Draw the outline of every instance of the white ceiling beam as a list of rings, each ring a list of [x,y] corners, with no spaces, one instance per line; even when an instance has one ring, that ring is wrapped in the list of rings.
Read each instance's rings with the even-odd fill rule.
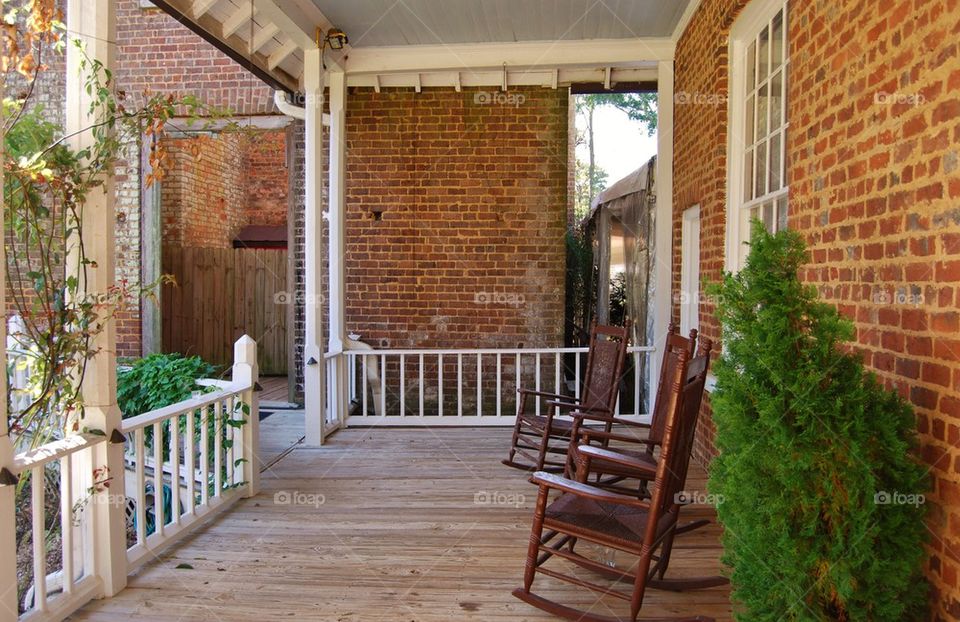
[[[505,64],[510,68],[551,68],[574,66],[641,66],[662,60],[672,60],[675,48],[674,42],[666,38],[604,40],[433,45],[387,46],[352,48],[346,63],[346,73],[378,73],[501,68]]]
[[[289,39],[286,42],[269,55],[267,62],[268,68],[272,71],[281,63],[298,49],[299,49],[296,43]]]
[[[197,20],[213,8],[220,0],[194,0],[191,6],[189,13],[193,20]]]
[[[269,42],[279,31],[279,27],[271,22],[266,24],[256,32],[252,44],[253,51],[257,51]]]
[[[369,74],[347,74],[347,86],[371,88],[375,90],[386,88],[417,88],[418,82],[421,88],[452,88],[456,90],[466,87],[502,87],[503,75],[502,69],[467,72],[440,72]],[[516,71],[508,70],[508,82],[510,87],[535,86],[546,88],[566,87],[573,83],[588,83],[603,84],[605,72],[603,68],[568,68],[556,70],[536,70]],[[613,83],[636,82],[655,82],[657,78],[657,68],[612,68],[611,79]]]
[[[301,49],[316,49],[316,28],[323,28],[323,24],[313,24],[303,16],[296,15],[291,13],[292,5],[281,8],[275,0],[252,0],[265,18],[273,23],[282,31]]]
[[[222,32],[224,38],[229,38],[238,32],[251,18],[251,12],[256,16],[257,10],[255,6],[251,9],[250,4],[242,5],[238,8],[226,19],[222,22]]]

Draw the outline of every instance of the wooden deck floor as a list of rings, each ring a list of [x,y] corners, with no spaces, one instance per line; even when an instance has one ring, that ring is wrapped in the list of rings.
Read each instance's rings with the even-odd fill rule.
[[[117,597],[92,603],[71,618],[77,620],[248,621],[277,620],[442,622],[452,620],[550,620],[555,619],[513,598],[509,592],[520,585],[534,493],[524,474],[499,464],[509,441],[508,429],[352,429],[339,432],[325,448],[296,448],[264,474],[262,494],[242,502],[222,518],[130,578],[129,586]],[[700,614],[731,620],[727,587],[686,593],[648,592],[642,616]],[[672,576],[719,573],[719,527],[715,525],[677,538],[671,569]],[[603,614],[624,613],[626,604],[538,576],[550,595]],[[703,471],[696,469],[687,488],[703,490]],[[711,508],[690,507],[684,517],[713,516]],[[175,568],[186,563],[193,569]]]

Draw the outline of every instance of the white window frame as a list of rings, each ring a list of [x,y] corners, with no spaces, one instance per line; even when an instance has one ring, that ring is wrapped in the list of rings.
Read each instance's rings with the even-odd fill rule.
[[[743,143],[746,111],[746,64],[744,60],[748,46],[779,11],[783,9],[785,32],[790,26],[787,0],[751,0],[736,19],[730,31],[728,55],[729,63],[729,78],[727,156],[725,268],[729,271],[736,272],[743,266],[747,251],[744,242],[748,240],[750,224],[748,203],[757,203],[759,199],[748,202],[743,202],[744,156],[746,149]],[[779,197],[789,197],[789,184],[785,144],[781,134],[781,147],[783,151],[780,164],[783,174],[783,188],[763,196],[763,202]],[[786,116],[786,97],[781,97],[781,117],[784,121],[783,128],[789,128],[789,121]],[[785,67],[789,68],[789,47],[784,47]],[[784,38],[789,42],[789,32]],[[784,83],[784,94],[788,89]]]
[[[680,330],[682,335],[687,335],[691,329],[699,329],[700,275],[700,205],[695,205],[688,208],[682,213],[681,229],[681,263],[680,286],[681,295],[680,306]]]

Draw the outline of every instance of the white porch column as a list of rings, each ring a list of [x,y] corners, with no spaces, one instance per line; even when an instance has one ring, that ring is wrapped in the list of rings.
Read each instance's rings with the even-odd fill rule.
[[[66,135],[74,135],[69,144],[78,151],[94,143],[92,133],[84,130],[100,120],[90,114],[91,96],[85,90],[85,77],[80,72],[82,57],[73,44],[73,37],[80,37],[89,57],[99,60],[107,70],[115,70],[116,8],[114,0],[69,0],[67,8],[67,27],[71,40],[67,45],[66,69]],[[92,559],[92,571],[102,580],[103,596],[112,596],[125,587],[127,578],[126,547],[126,526],[122,488],[124,468],[122,444],[107,442],[76,456],[78,478],[91,477],[94,469],[106,467],[115,486],[99,494],[109,497],[88,505],[92,524],[92,542],[87,543],[86,559]],[[87,255],[86,279],[81,278],[78,295],[106,295],[115,282],[115,194],[112,170],[105,175],[103,185],[91,191],[82,209],[82,236]],[[84,417],[81,427],[103,431],[108,437],[121,426],[121,414],[116,402],[116,343],[115,322],[108,322],[91,346],[100,351],[87,363],[82,386]],[[79,256],[74,251],[68,259],[70,265],[75,266]],[[75,498],[81,498],[82,491],[75,491]],[[76,249],[75,239],[70,245]]]
[[[322,213],[323,209],[322,191],[323,187],[323,129],[322,118],[324,97],[323,90],[323,73],[320,48],[304,49],[304,82],[306,99],[305,112],[305,215],[304,219],[305,271],[305,290],[304,307],[305,329],[304,359],[305,441],[308,445],[319,446],[323,443],[326,399],[326,377],[322,343],[323,325],[321,293],[323,289],[322,277],[323,233]]]
[[[333,353],[343,352],[346,338],[345,313],[345,208],[346,129],[345,112],[347,96],[346,75],[341,71],[328,72],[330,126],[328,210],[329,215],[329,351]],[[348,401],[346,361],[342,356],[335,359],[333,384],[330,388],[332,405],[341,424],[346,421]]]
[[[18,616],[17,583],[16,565],[17,561],[16,546],[15,486],[0,484],[0,622],[15,621]],[[13,445],[9,435],[7,413],[7,392],[6,373],[0,375],[0,468],[12,471],[13,455]],[[5,283],[5,254],[4,245],[0,245],[0,283]],[[0,287],[0,317],[6,318],[5,311],[5,287]],[[0,344],[6,344],[6,321],[0,321]],[[6,370],[6,351],[5,346],[0,352],[0,369]],[[3,198],[3,170],[0,166],[0,205],[4,205]],[[4,140],[0,132],[0,160],[2,160]],[[3,212],[0,210],[0,230],[4,230]],[[0,101],[4,95],[4,87],[0,84]],[[0,111],[0,127],[2,127],[3,115]]]
[[[654,412],[655,384],[659,378],[663,344],[670,320],[672,293],[672,244],[673,212],[673,121],[674,89],[674,62],[670,61],[658,61],[658,101],[657,154],[655,184],[656,197],[654,275],[655,283],[653,344],[657,349],[650,362],[650,412]]]

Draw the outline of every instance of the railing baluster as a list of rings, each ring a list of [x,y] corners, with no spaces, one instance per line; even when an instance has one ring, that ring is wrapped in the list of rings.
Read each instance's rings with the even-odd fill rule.
[[[638,416],[641,414],[640,395],[641,376],[640,375],[640,352],[633,353],[634,363],[634,402],[635,410],[634,414]]]
[[[135,468],[136,489],[134,495],[136,506],[136,518],[137,544],[145,545],[146,538],[146,487],[145,464],[146,457],[145,446],[145,428],[140,428],[135,431],[135,457],[136,461]]]
[[[228,403],[230,407],[229,416],[231,423],[229,430],[231,437],[230,458],[230,462],[229,466],[231,475],[231,483],[236,486],[240,485],[243,481],[243,469],[237,466],[237,462],[241,459],[247,457],[242,455],[242,438],[238,422],[243,420],[246,415],[243,411],[243,401],[236,396],[231,396]]]
[[[45,471],[44,465],[31,469],[31,493],[33,569],[34,587],[34,609],[43,612],[47,611],[47,602],[45,532],[45,505],[44,501]]]
[[[561,389],[561,370],[562,354],[558,352],[555,355],[555,388],[554,393],[559,394],[563,394],[563,391]]]
[[[154,490],[155,534],[162,535],[164,530],[163,497],[163,472],[164,468],[163,447],[163,427],[160,421],[153,424],[153,436],[154,472],[153,476]]]
[[[581,368],[581,353],[577,351],[574,355],[575,359],[575,387],[574,391],[576,399],[579,400],[581,393],[581,382],[580,378]]]
[[[195,501],[195,482],[196,478],[195,471],[195,455],[196,451],[195,440],[195,410],[190,410],[186,415],[186,428],[185,432],[186,436],[185,463],[187,496],[188,500],[186,505],[185,512],[190,515],[194,515]]]
[[[438,357],[438,417],[442,417],[443,415],[443,354],[439,352]]]
[[[482,416],[482,354],[477,353],[476,374],[477,380],[476,397],[476,413],[478,417]]]
[[[521,387],[522,372],[521,363],[521,355],[518,351],[515,356],[515,380],[514,403],[514,408],[515,414],[519,414],[519,407],[520,401],[519,390]]]
[[[201,480],[202,482],[201,495],[201,504],[205,509],[209,502],[210,475],[209,471],[210,463],[210,441],[209,434],[210,412],[209,406],[206,406],[201,409],[200,435]]]
[[[399,368],[399,373],[400,377],[399,384],[399,413],[400,417],[405,417],[405,355],[400,353]]]
[[[61,500],[60,517],[63,589],[65,594],[72,594],[74,586],[74,566],[73,559],[74,533],[72,515],[73,502],[72,471],[72,454],[60,458],[60,486]]]
[[[458,353],[457,383],[458,391],[458,400],[457,398],[458,410],[457,415],[462,418],[463,414],[463,358],[462,354]]]
[[[387,416],[386,407],[386,376],[387,372],[386,359],[386,355],[380,355],[380,372],[381,390],[380,394],[381,404],[381,408],[380,412],[382,416]]]
[[[224,430],[222,411],[223,409],[222,403],[219,399],[215,404],[214,417],[215,422],[214,429],[214,478],[215,482],[214,497],[219,499],[223,486],[222,461],[223,438]]]
[[[496,416],[498,417],[502,416],[502,392],[501,388],[502,382],[501,383],[502,365],[502,355],[498,352],[496,355]]]
[[[541,389],[541,355],[539,351],[535,355],[535,389],[538,393]],[[538,396],[535,402],[535,412],[536,416],[540,416],[541,408],[541,400]]]
[[[424,384],[425,380],[424,367],[424,353],[419,353],[419,416],[424,417]]]
[[[361,416],[368,416],[368,388],[367,384],[368,370],[368,361],[369,357],[363,354],[361,362],[361,380],[360,384],[362,392],[362,411]]]
[[[179,415],[170,419],[170,450],[171,472],[171,520],[173,525],[179,525],[180,521],[180,505],[179,501],[180,491],[180,454]]]

